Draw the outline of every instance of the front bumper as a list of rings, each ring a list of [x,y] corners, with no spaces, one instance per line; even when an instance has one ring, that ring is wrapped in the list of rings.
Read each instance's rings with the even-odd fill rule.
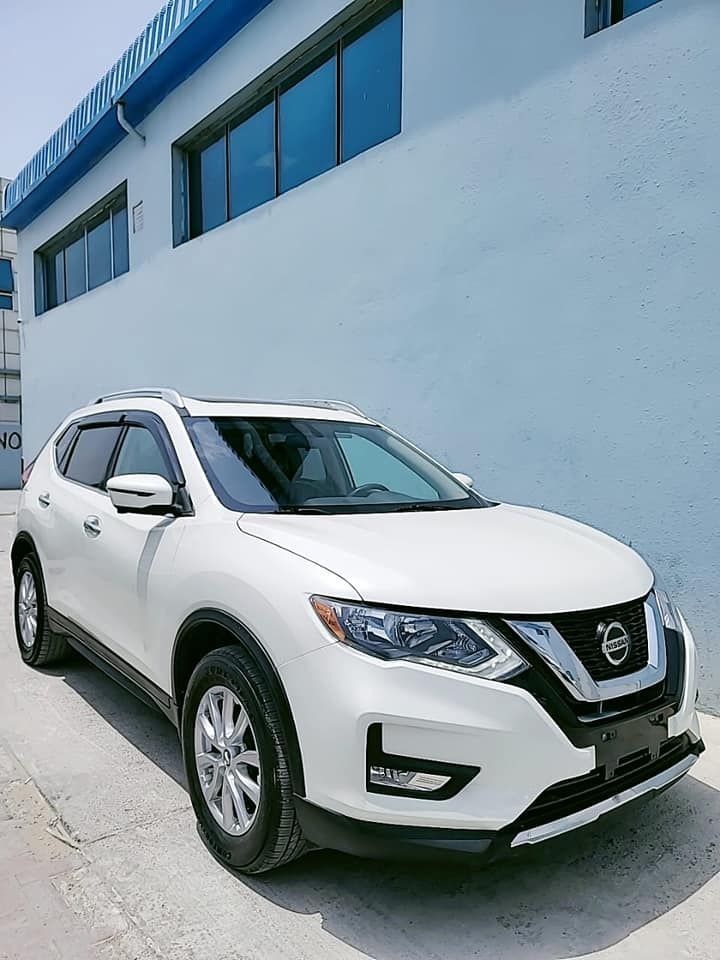
[[[522,824],[511,825],[499,831],[448,829],[377,823],[354,819],[322,809],[301,798],[296,798],[296,811],[305,838],[313,845],[367,858],[413,860],[465,858],[472,857],[490,861],[504,857],[515,849],[538,843],[595,823],[598,819],[656,795],[678,782],[688,771],[705,747],[700,739],[694,743],[685,757],[643,783],[630,787],[580,810],[532,828],[522,829]]]
[[[296,722],[305,774],[306,796],[297,800],[299,818],[308,839],[317,844],[369,856],[416,855],[439,850],[491,855],[509,847],[534,843],[598,819],[603,814],[669,787],[687,771],[703,748],[693,701],[697,682],[694,646],[689,632],[681,639],[685,648],[682,686],[670,707],[637,710],[607,722],[586,724],[580,733],[564,727],[556,712],[534,692],[519,685],[493,682],[421,665],[377,660],[335,643],[289,662],[280,670]],[[478,772],[457,793],[445,800],[373,793],[367,786],[368,730],[381,728],[383,752],[402,758],[421,758],[432,763],[474,767]]]

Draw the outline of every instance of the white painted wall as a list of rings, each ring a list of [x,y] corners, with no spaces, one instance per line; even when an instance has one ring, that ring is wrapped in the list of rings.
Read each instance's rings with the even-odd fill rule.
[[[339,0],[277,0],[145,122],[146,148],[127,140],[22,234],[25,445],[31,455],[61,415],[96,392],[135,384],[166,382],[188,392],[347,397],[415,438],[456,469],[467,470],[490,496],[545,506],[584,519],[637,546],[661,570],[696,631],[704,659],[702,701],[720,707],[720,650],[715,638],[720,616],[718,517],[720,513],[720,295],[718,291],[720,120],[720,7],[715,0],[667,0],[594,37],[583,40],[583,0],[483,0],[406,0],[404,122],[402,135],[230,224],[179,248],[171,249],[170,143],[339,9]],[[131,239],[131,273],[37,319],[30,303],[32,251],[127,176],[130,202],[145,201],[145,230]]]

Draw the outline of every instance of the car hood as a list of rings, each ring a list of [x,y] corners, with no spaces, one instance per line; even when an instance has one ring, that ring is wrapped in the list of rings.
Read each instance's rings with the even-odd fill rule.
[[[531,615],[596,608],[643,597],[653,586],[653,573],[633,550],[599,531],[564,517],[536,509],[502,504],[488,508],[426,512],[321,516],[307,515],[245,514],[237,521],[241,530],[317,563],[342,577],[368,602],[433,609]]]

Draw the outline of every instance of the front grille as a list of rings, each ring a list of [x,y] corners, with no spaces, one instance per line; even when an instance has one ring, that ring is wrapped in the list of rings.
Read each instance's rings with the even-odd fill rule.
[[[598,767],[586,775],[557,783],[544,791],[521,816],[515,825],[519,828],[527,829],[556,820],[582,810],[643,782],[673,766],[689,754],[698,751],[687,734],[666,740],[660,745],[658,757],[653,761],[649,748],[645,748],[629,753],[618,761],[612,777],[608,777],[605,766]]]
[[[648,662],[648,640],[644,606],[644,598],[618,605],[586,611],[558,614],[551,617],[551,621],[563,638],[583,664],[594,680],[601,681],[628,675],[645,667]],[[604,655],[597,634],[599,623],[609,624],[615,621],[622,625],[630,636],[631,648],[628,657],[620,666],[613,666]]]

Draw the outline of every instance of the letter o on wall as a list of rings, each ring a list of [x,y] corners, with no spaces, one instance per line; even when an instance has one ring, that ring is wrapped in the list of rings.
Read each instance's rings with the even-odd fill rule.
[[[9,436],[8,441],[8,445],[11,449],[16,450],[20,449],[21,445],[21,435],[17,432],[12,432]]]

